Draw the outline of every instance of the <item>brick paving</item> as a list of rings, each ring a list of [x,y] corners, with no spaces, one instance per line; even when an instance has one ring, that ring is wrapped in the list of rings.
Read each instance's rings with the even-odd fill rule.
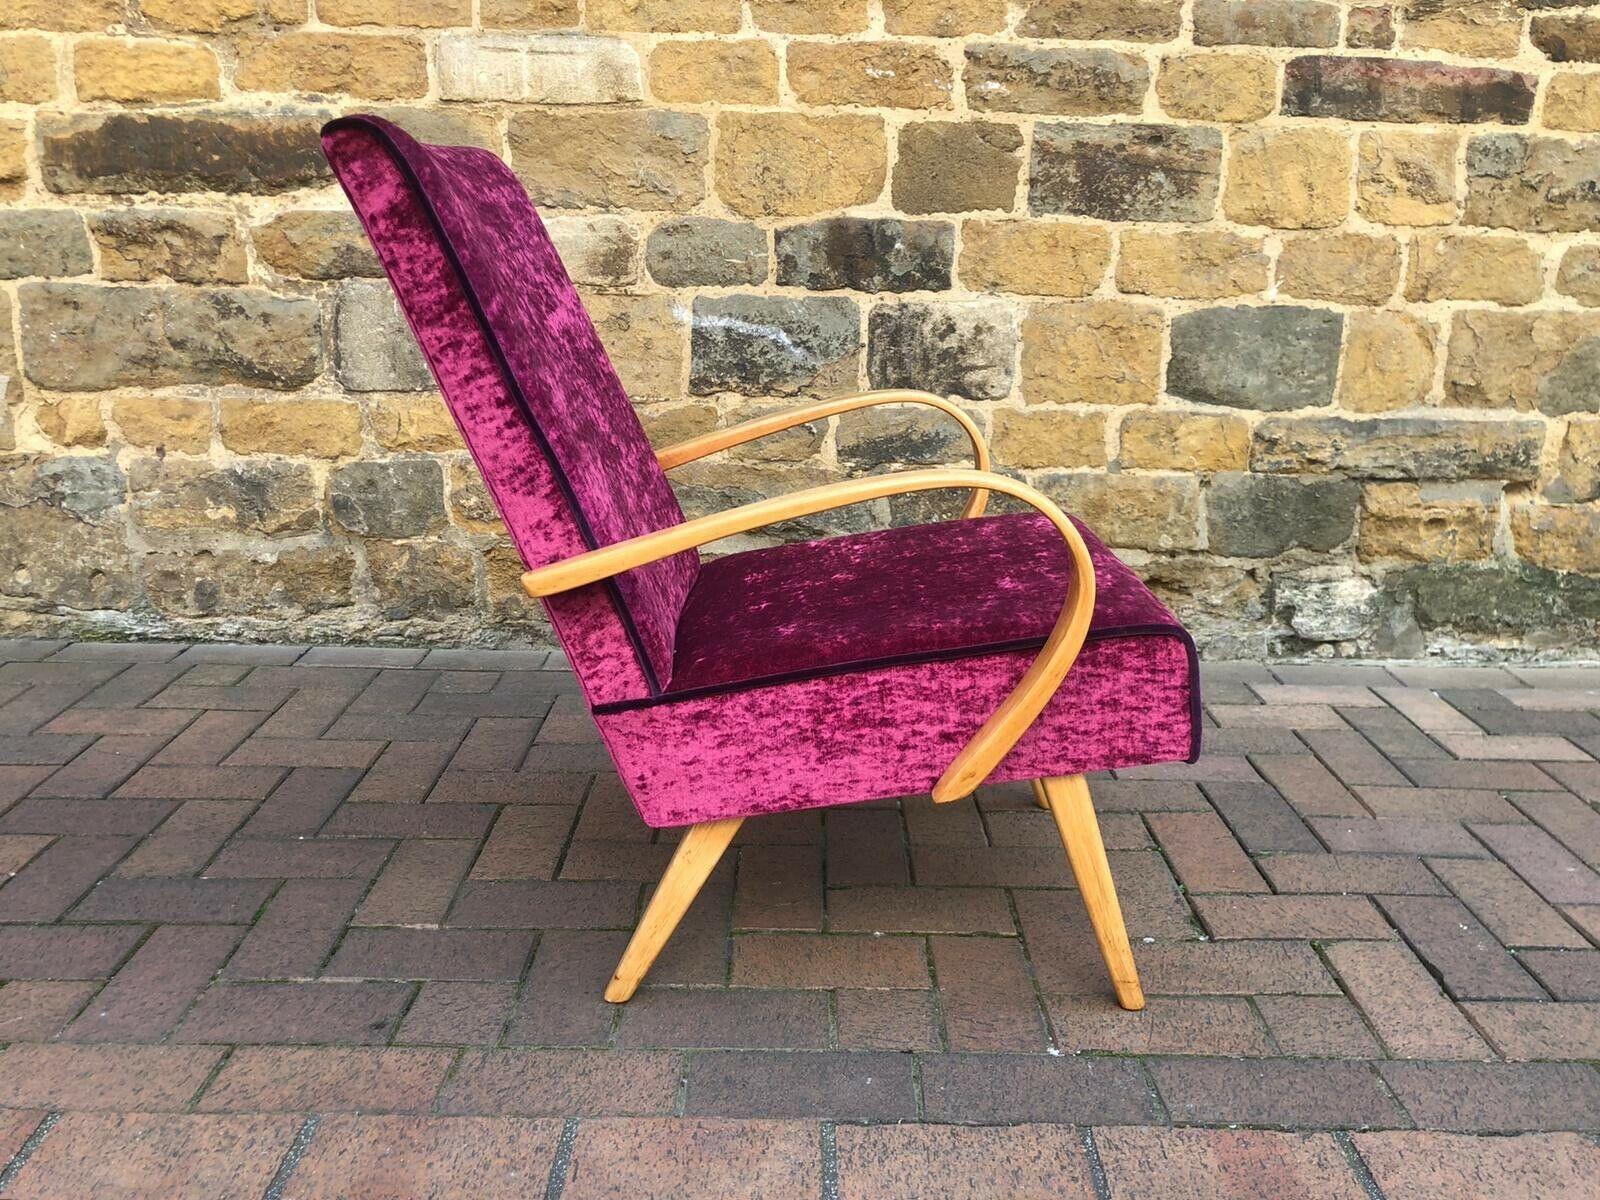
[[[1600,1158],[1600,668],[1217,664],[1207,668],[1208,752],[1197,766],[1134,769],[1094,784],[1150,1005],[1138,1015],[1116,1009],[1052,826],[1023,785],[982,789],[974,802],[937,808],[920,798],[750,822],[632,1004],[609,1007],[600,992],[675,838],[643,827],[620,791],[560,659],[536,653],[6,641],[0,654],[0,1196],[322,1197],[326,1196],[1307,1197],[1404,1200],[1591,1195]]]

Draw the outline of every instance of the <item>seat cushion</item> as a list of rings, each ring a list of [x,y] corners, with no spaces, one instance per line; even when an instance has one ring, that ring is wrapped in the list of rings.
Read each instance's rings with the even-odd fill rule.
[[[705,562],[680,617],[668,696],[680,696],[896,664],[1042,646],[1060,613],[1072,565],[1061,533],[1041,514],[1017,514],[925,524],[744,552]],[[1088,640],[1151,633],[1183,633],[1178,621],[1084,524],[1075,521],[1095,563],[1097,596]]]
[[[852,803],[925,792],[1022,677],[1060,612],[1070,563],[1058,532],[1044,519],[1010,516],[901,529],[741,554],[706,563],[680,622],[673,678],[662,696],[595,705],[596,724],[642,817],[654,827]],[[1199,687],[1193,642],[1167,609],[1086,529],[1099,586],[1094,621],[1082,652],[1045,708],[989,777],[990,783],[1193,759],[1200,749]]]

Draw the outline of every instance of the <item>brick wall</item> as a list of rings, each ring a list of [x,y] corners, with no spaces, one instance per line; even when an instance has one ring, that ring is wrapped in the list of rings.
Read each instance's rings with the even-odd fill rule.
[[[1594,647],[1600,611],[1600,301],[1600,52],[1600,15],[1556,0],[1416,0],[1358,6],[1309,0],[232,0],[3,0],[0,14],[0,373],[8,377],[0,444],[0,626],[148,631],[189,636],[396,637],[463,642],[540,636],[503,535],[314,141],[328,114],[376,109],[427,139],[480,143],[508,157],[541,205],[655,440],[672,440],[818,392],[905,384],[960,397],[992,439],[997,459],[1096,525],[1219,652]],[[888,409],[781,436],[681,472],[686,507],[698,511],[886,466],[959,459],[960,430],[925,413]],[[958,498],[831,515],[786,534],[828,532],[956,510]]]

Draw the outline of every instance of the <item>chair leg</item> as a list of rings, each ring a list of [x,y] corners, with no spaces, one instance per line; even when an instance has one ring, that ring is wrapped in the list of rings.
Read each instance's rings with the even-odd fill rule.
[[[742,818],[727,818],[693,825],[687,830],[632,937],[605,992],[605,1000],[621,1004],[630,999],[721,857],[742,823]]]
[[[1049,811],[1050,807],[1049,801],[1041,780],[1036,779],[1032,781],[1032,787],[1036,802],[1038,808]]]
[[[1088,912],[1102,955],[1110,973],[1118,1003],[1131,1012],[1144,1008],[1145,1002],[1087,783],[1082,775],[1066,777],[1049,777],[1035,782],[1036,794],[1046,803],[1054,818]]]

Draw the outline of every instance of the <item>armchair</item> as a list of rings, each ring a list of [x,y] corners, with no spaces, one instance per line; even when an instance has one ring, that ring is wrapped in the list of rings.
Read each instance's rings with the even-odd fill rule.
[[[545,604],[620,777],[647,825],[689,826],[606,991],[608,1001],[629,1000],[745,818],[931,791],[935,802],[958,801],[984,782],[1031,779],[1038,803],[1052,813],[1121,1005],[1140,1009],[1144,1000],[1085,778],[1087,772],[1195,757],[1199,751],[1198,683],[1192,639],[1140,581],[1088,530],[1033,487],[990,470],[989,451],[971,417],[944,398],[913,391],[871,392],[822,400],[653,451],[527,195],[497,158],[476,149],[424,146],[376,117],[331,122],[323,146],[378,254],[525,565],[524,590]],[[958,421],[972,442],[974,467],[917,469],[842,481],[686,520],[667,482],[667,470],[783,429],[888,402],[929,405]],[[860,502],[936,489],[970,492],[963,519],[753,550],[702,561],[698,547],[776,522]],[[990,491],[1024,502],[1034,513],[982,517]]]

